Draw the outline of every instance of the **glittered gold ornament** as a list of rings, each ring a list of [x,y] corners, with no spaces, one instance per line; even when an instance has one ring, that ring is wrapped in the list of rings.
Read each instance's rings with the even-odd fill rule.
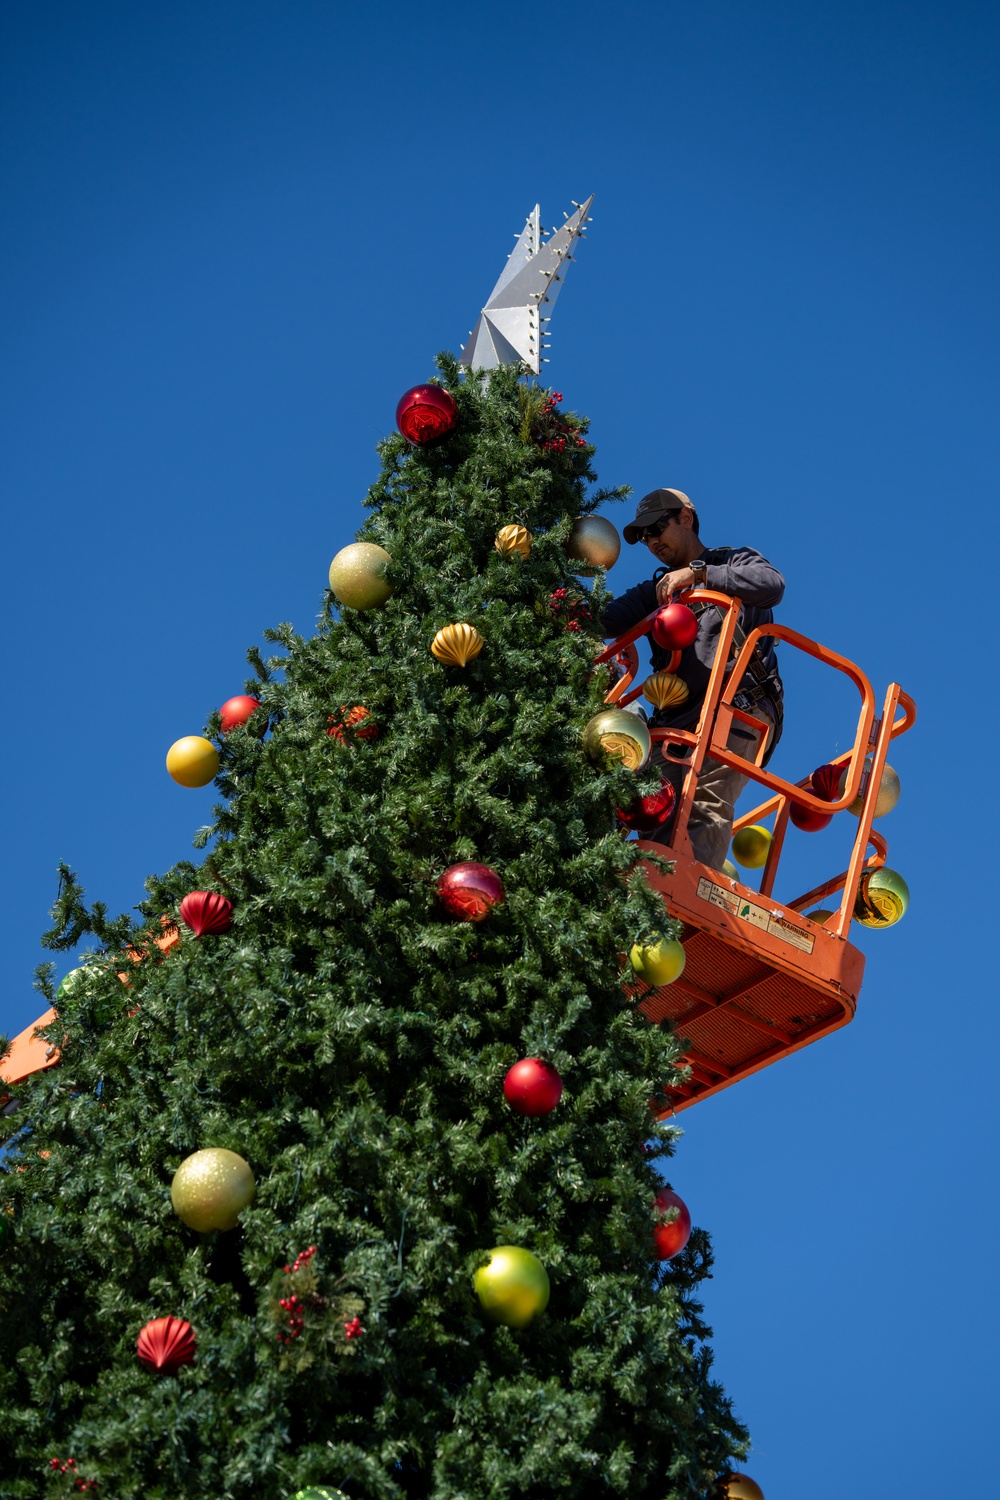
[[[674,673],[665,670],[654,673],[643,684],[643,695],[658,709],[665,709],[683,704],[690,696],[689,686]]]
[[[618,757],[629,770],[639,770],[649,757],[651,746],[650,734],[646,723],[636,715],[617,708],[606,708],[590,719],[583,732],[583,746],[587,757],[598,763],[605,754]]]
[[[463,667],[480,653],[484,644],[483,638],[476,628],[465,623],[455,623],[447,626],[438,631],[431,644],[430,649],[435,658],[445,664]]]
[[[533,539],[532,534],[526,527],[516,524],[509,524],[501,528],[496,537],[494,545],[496,549],[501,555],[506,556],[516,553],[525,558],[529,556]]]
[[[898,775],[890,765],[885,764],[875,802],[874,819],[880,818],[893,810],[899,801],[901,786]],[[860,819],[863,809],[864,793],[860,792],[854,801],[847,810]],[[847,766],[841,775],[838,795],[842,795],[846,786]],[[865,773],[870,775],[873,757],[867,756],[865,763]]]
[[[171,1186],[171,1202],[177,1214],[188,1227],[201,1233],[234,1228],[243,1209],[252,1202],[256,1191],[255,1179],[248,1163],[236,1153],[224,1148],[207,1148],[196,1151],[185,1159],[174,1174]]]
[[[355,542],[340,550],[331,563],[329,571],[329,586],[342,605],[358,610],[365,610],[382,607],[393,593],[393,587],[384,577],[385,570],[392,560],[391,555],[375,543]]]
[[[169,774],[179,785],[189,788],[200,788],[211,782],[218,773],[220,765],[218,752],[209,740],[201,736],[184,736],[171,746],[166,757],[166,766]]]
[[[907,910],[909,902],[909,890],[903,877],[888,867],[884,866],[863,872],[858,888],[853,914],[856,921],[869,928],[883,928],[893,925],[900,920]]]
[[[617,561],[621,548],[620,536],[615,526],[604,517],[592,513],[578,518],[573,524],[565,546],[566,556],[573,561],[581,561],[589,567],[610,569]]]
[[[732,1472],[719,1477],[709,1492],[710,1500],[765,1500],[765,1496],[759,1485],[748,1476]]]
[[[638,978],[654,988],[674,982],[683,972],[686,959],[685,950],[679,941],[658,934],[645,942],[634,944],[630,951],[630,962]]]
[[[536,1315],[544,1311],[549,1301],[550,1287],[548,1275],[541,1261],[529,1251],[513,1246],[499,1246],[490,1251],[490,1262],[476,1271],[473,1281],[475,1291],[484,1310],[491,1320],[509,1327],[525,1328]]]

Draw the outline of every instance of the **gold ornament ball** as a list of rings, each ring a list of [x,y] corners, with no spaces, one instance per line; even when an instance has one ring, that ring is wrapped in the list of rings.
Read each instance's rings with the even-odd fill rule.
[[[478,1269],[474,1276],[474,1289],[484,1311],[492,1321],[514,1328],[525,1328],[536,1315],[544,1311],[549,1301],[550,1287],[548,1275],[540,1260],[527,1250],[512,1246],[499,1246],[490,1251],[488,1264]]]
[[[615,526],[604,517],[594,514],[587,514],[577,519],[572,527],[564,549],[569,560],[584,562],[588,567],[610,569],[618,559],[621,548],[621,539]]]
[[[253,1201],[257,1189],[250,1165],[235,1152],[222,1148],[207,1148],[196,1151],[185,1159],[174,1174],[171,1186],[171,1202],[177,1214],[188,1227],[201,1233],[234,1228],[243,1209]]]
[[[710,1491],[710,1500],[765,1500],[765,1496],[759,1485],[748,1476],[736,1473],[732,1473],[719,1477]]]
[[[637,977],[652,987],[657,987],[674,982],[684,970],[686,958],[684,947],[679,941],[658,935],[652,941],[634,944],[630,951],[630,961]]]
[[[465,623],[457,623],[444,627],[438,631],[429,648],[436,659],[447,665],[456,665],[462,667],[481,653],[484,643],[483,638],[476,628]]]
[[[503,556],[509,556],[515,553],[525,558],[529,556],[533,539],[532,534],[526,527],[516,524],[509,524],[501,528],[496,537],[494,545],[497,551]]]
[[[806,915],[808,920],[818,925],[823,925],[830,917],[834,915],[834,911],[827,909],[816,909]]]
[[[201,736],[185,736],[175,742],[168,751],[166,758],[166,767],[171,778],[180,785],[189,788],[200,788],[211,782],[219,772],[220,764],[218,752],[209,740]]]
[[[688,686],[677,674],[664,670],[655,673],[644,682],[642,691],[647,700],[658,709],[664,709],[682,704],[688,700],[690,691]]]
[[[382,607],[393,593],[393,587],[384,577],[385,569],[393,559],[381,546],[367,542],[356,542],[340,549],[331,563],[329,571],[329,586],[341,604],[360,611]]]
[[[873,818],[877,819],[884,816],[895,808],[900,798],[901,788],[899,776],[891,766],[886,764],[883,769],[881,780],[875,803]],[[857,817],[861,817],[863,810],[863,794],[859,793],[858,797],[850,804],[848,811]],[[838,795],[842,795],[846,786],[847,767],[845,767],[840,779]],[[870,774],[873,757],[867,756],[864,769]]]
[[[860,880],[854,906],[854,917],[861,925],[871,928],[884,928],[895,924],[905,915],[909,902],[909,889],[902,875],[886,866],[879,868],[865,871]]]
[[[595,715],[587,724],[583,732],[583,748],[589,759],[598,763],[606,755],[618,757],[629,770],[636,771],[644,765],[650,754],[651,746],[650,734],[646,723],[636,715],[618,708],[608,708]]]
[[[753,869],[762,868],[766,862],[771,843],[771,832],[761,825],[752,825],[739,831],[732,840],[732,854],[737,863],[743,867]]]

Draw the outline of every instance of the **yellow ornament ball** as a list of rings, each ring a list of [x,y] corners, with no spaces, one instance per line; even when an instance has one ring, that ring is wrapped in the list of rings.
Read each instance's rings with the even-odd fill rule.
[[[188,1227],[202,1233],[218,1230],[230,1230],[236,1226],[241,1212],[253,1201],[257,1189],[250,1165],[238,1154],[225,1148],[204,1148],[186,1157],[175,1173],[171,1185],[171,1202],[178,1215]]]
[[[492,1321],[514,1328],[525,1328],[536,1315],[544,1311],[549,1301],[550,1287],[548,1275],[541,1261],[529,1251],[513,1246],[499,1246],[490,1251],[488,1264],[478,1269],[473,1278],[474,1289],[484,1311]]]
[[[808,920],[818,925],[823,925],[830,917],[834,915],[834,911],[827,909],[817,909],[806,914]]]
[[[686,958],[684,947],[679,941],[659,935],[649,942],[634,944],[630,951],[630,961],[637,977],[652,986],[657,987],[674,982],[684,970]]]
[[[180,785],[189,788],[200,788],[211,782],[219,772],[220,764],[218,752],[209,740],[201,736],[185,736],[173,743],[166,756],[166,767],[170,776]]]
[[[901,875],[888,867],[884,866],[879,868],[865,871],[859,883],[853,914],[856,921],[869,928],[884,928],[895,924],[905,915],[909,902],[909,892],[907,884]]]
[[[329,565],[329,586],[341,604],[360,611],[378,608],[385,604],[393,592],[393,587],[384,577],[385,569],[393,561],[389,553],[375,543],[355,542],[340,550]]]
[[[739,831],[732,840],[732,856],[739,865],[752,869],[762,868],[766,862],[772,839],[771,832],[761,825],[752,825]]]

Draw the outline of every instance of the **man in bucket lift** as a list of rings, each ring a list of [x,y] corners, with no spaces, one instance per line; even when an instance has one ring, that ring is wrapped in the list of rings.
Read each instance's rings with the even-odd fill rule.
[[[622,528],[626,543],[644,542],[659,564],[651,579],[632,588],[606,606],[601,619],[606,636],[616,638],[681,591],[696,587],[706,587],[741,599],[736,650],[753,628],[773,620],[772,607],[781,601],[785,588],[783,576],[759,553],[748,547],[705,548],[700,540],[698,516],[689,497],[676,488],[658,488],[641,498],[633,521]],[[720,871],[727,856],[736,801],[749,778],[709,757],[699,777],[687,830],[696,860]],[[721,628],[722,614],[716,606],[693,605],[699,616],[697,639],[683,653],[676,673],[688,686],[690,698],[680,706],[654,712],[653,725],[691,729],[699,718]],[[773,641],[766,637],[757,647],[734,705],[769,723],[765,763],[781,734],[783,690]],[[761,733],[734,719],[727,747],[749,760],[754,758]],[[663,757],[660,744],[653,753],[678,791],[686,771],[683,762]],[[665,668],[670,655],[649,638],[654,672]],[[671,821],[646,838],[665,843],[669,841]]]

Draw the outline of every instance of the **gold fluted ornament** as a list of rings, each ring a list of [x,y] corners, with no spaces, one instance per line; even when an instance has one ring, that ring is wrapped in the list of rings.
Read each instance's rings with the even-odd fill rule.
[[[329,575],[330,589],[342,605],[358,610],[365,610],[382,607],[393,593],[393,586],[384,577],[385,569],[392,561],[391,555],[375,543],[356,542],[341,549],[330,564]]]
[[[679,677],[670,671],[662,670],[651,675],[643,684],[643,695],[658,709],[664,709],[680,705],[687,701],[690,695],[689,686]]]
[[[648,727],[643,719],[622,709],[606,708],[596,715],[588,722],[583,732],[584,751],[591,760],[599,762],[604,754],[618,757],[629,770],[638,770],[644,765],[650,754],[651,742]]]
[[[465,623],[456,623],[444,627],[436,633],[430,647],[431,653],[440,661],[445,664],[463,667],[480,653],[484,644],[483,638],[476,628]]]
[[[903,877],[887,866],[864,871],[859,883],[853,914],[856,921],[869,928],[884,928],[895,924],[905,915],[909,901],[909,889]]]
[[[604,517],[594,514],[588,514],[578,518],[572,526],[565,548],[567,557],[574,561],[582,561],[589,567],[611,568],[618,559],[621,548],[621,539],[615,526]]]
[[[252,1202],[256,1191],[255,1179],[248,1163],[236,1153],[224,1148],[205,1148],[192,1153],[180,1165],[174,1175],[171,1186],[171,1201],[177,1214],[188,1227],[202,1233],[234,1228],[243,1209]]]
[[[901,792],[900,777],[890,765],[886,763],[884,767],[876,799],[873,817],[877,819],[892,811],[898,803]],[[863,811],[864,794],[860,793],[847,810],[860,819]],[[843,795],[846,785],[847,767],[845,767],[840,780],[839,795]],[[870,776],[872,764],[872,756],[867,756],[865,764],[865,772]]]
[[[512,523],[501,528],[496,537],[494,545],[497,551],[504,557],[516,553],[525,558],[529,556],[533,540],[532,533],[524,526]]]

